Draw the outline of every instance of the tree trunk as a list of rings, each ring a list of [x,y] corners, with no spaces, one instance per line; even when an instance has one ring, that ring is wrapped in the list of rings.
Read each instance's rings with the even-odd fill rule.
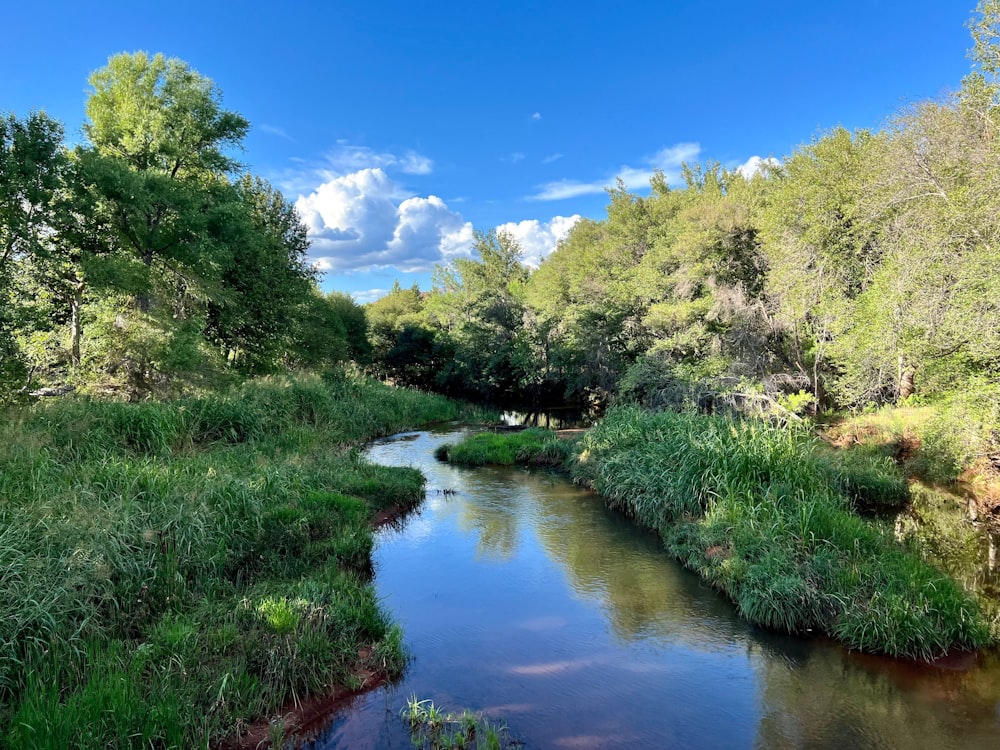
[[[71,299],[71,364],[75,367],[79,367],[81,360],[82,321],[81,319],[84,287],[85,287],[84,281],[78,280],[73,289],[73,295]]]
[[[903,354],[898,355],[898,385],[899,401],[904,400],[915,393],[915,372],[912,366],[906,362]]]
[[[142,251],[141,257],[142,261],[146,268],[146,283],[152,284],[152,274],[153,252],[147,249]],[[140,312],[145,313],[149,313],[152,305],[150,295],[148,291],[144,290],[137,295],[137,306]]]

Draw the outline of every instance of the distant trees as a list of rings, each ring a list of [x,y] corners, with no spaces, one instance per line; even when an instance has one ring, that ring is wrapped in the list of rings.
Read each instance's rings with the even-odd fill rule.
[[[1000,143],[1000,1],[983,0],[972,22],[974,69],[955,96],[910,107],[880,131],[833,129],[750,178],[715,164],[684,166],[682,186],[671,190],[662,174],[654,175],[648,196],[633,195],[621,184],[609,191],[606,219],[580,221],[536,271],[521,268],[509,237],[477,234],[477,254],[440,270],[430,292],[396,289],[388,298],[370,306],[375,367],[398,380],[483,397],[505,394],[517,400],[564,399],[581,403],[626,398],[662,406],[693,406],[703,394],[759,388],[777,395],[807,392],[798,398],[824,408],[890,404],[914,397],[945,399],[970,396],[982,413],[1000,412]]]

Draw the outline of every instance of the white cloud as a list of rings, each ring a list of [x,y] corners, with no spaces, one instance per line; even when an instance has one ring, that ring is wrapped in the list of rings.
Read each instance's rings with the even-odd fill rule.
[[[430,174],[433,169],[433,161],[429,158],[410,150],[408,150],[398,162],[401,171],[407,174],[421,175]]]
[[[544,223],[536,219],[517,222],[509,222],[496,227],[498,232],[506,232],[517,239],[524,253],[523,261],[527,266],[538,267],[544,257],[553,251],[559,242],[566,237],[573,226],[580,220],[581,216],[576,214],[568,217],[557,216]]]
[[[758,174],[762,174],[766,175],[768,171],[781,166],[781,162],[773,157],[763,158],[754,154],[746,162],[735,169],[735,171],[742,175],[745,179],[749,180]]]
[[[451,209],[438,196],[400,198],[400,189],[380,167],[362,169],[346,175],[330,177],[310,193],[297,198],[296,207],[307,229],[311,244],[310,257],[316,267],[323,271],[358,271],[391,266],[403,272],[429,271],[437,262],[446,262],[456,256],[469,254],[473,235],[472,225]]]
[[[272,135],[291,141],[293,140],[284,129],[280,127],[263,123],[258,126],[258,128],[261,132]]]
[[[537,121],[538,121],[542,119],[542,115],[538,112],[536,111],[531,115],[531,119]]]
[[[549,164],[554,162],[564,157],[563,153],[554,153],[542,159],[542,164]]]
[[[656,169],[663,171],[668,183],[677,183],[680,178],[680,168],[682,163],[696,160],[701,151],[699,143],[686,142],[664,148],[654,154],[643,159],[639,167],[624,165],[613,175],[607,178],[586,182],[576,180],[564,179],[547,183],[540,186],[539,192],[528,197],[533,200],[559,200],[593,194],[598,194],[615,184],[616,178],[620,178],[628,190],[647,187]]]
[[[398,154],[390,151],[377,151],[366,146],[351,145],[347,140],[339,140],[334,148],[324,154],[320,160],[289,157],[297,166],[269,176],[272,182],[288,195],[307,193],[316,190],[316,184],[331,182],[358,174],[366,170],[378,169],[387,174],[401,173],[411,175],[425,175],[433,172],[433,160],[411,149]],[[393,195],[398,201],[410,196],[401,188]]]
[[[406,174],[426,175],[433,171],[433,160],[410,149],[400,154],[387,151],[378,152],[368,147],[355,145],[342,141],[335,148],[326,154],[326,167],[319,170],[329,176],[337,176],[367,168],[395,169]]]

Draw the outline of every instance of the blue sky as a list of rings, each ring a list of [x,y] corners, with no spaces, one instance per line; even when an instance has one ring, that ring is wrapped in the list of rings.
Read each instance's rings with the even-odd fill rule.
[[[323,288],[349,291],[365,302],[395,281],[428,287],[432,265],[469,252],[472,230],[505,227],[519,237],[530,261],[538,262],[579,216],[601,218],[607,201],[603,189],[619,175],[641,192],[653,167],[675,176],[681,161],[716,160],[734,168],[754,156],[782,156],[832,126],[879,128],[900,107],[956,89],[969,67],[967,22],[976,0],[732,1],[576,2],[399,2],[384,0],[357,2],[65,2],[58,0],[39,6],[9,2],[1,12],[0,111],[42,109],[65,124],[69,141],[79,141],[89,74],[117,52],[143,50],[180,58],[221,86],[226,107],[242,113],[253,125],[241,160],[296,201],[313,237],[312,257],[326,272]]]

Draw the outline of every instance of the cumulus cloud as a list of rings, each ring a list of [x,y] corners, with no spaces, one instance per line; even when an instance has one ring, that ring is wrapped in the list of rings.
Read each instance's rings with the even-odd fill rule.
[[[768,171],[780,166],[781,162],[773,157],[763,158],[754,154],[744,163],[734,170],[742,175],[745,179],[749,180],[758,174],[762,174],[766,175]]]
[[[270,176],[271,180],[286,194],[307,193],[313,191],[318,183],[327,183],[342,178],[347,178],[369,169],[378,169],[387,174],[426,175],[433,171],[434,164],[431,159],[411,149],[398,153],[386,150],[379,151],[366,146],[355,145],[346,140],[339,140],[334,147],[317,159],[304,159],[300,157],[291,157],[290,161],[295,162],[298,166]],[[401,188],[394,196],[400,200],[409,196]]]
[[[473,235],[472,225],[451,209],[438,196],[400,198],[400,189],[381,167],[374,167],[329,179],[307,195],[300,195],[296,202],[296,207],[307,229],[311,244],[310,258],[318,270],[339,272],[368,270],[392,266],[404,272],[429,271],[437,262],[446,262],[456,256],[469,254]]]
[[[524,252],[523,262],[530,267],[538,267],[544,257],[553,251],[559,242],[566,237],[571,229],[582,217],[577,214],[568,217],[560,216],[553,217],[549,222],[541,222],[536,219],[517,222],[509,222],[496,227],[498,232],[506,232],[516,239]]]
[[[658,169],[664,173],[668,183],[676,183],[680,178],[680,168],[682,163],[696,160],[701,151],[699,143],[686,142],[664,148],[652,155],[644,158],[639,166],[624,165],[614,174],[608,177],[588,182],[568,179],[558,180],[541,185],[538,192],[530,196],[529,199],[546,201],[559,200],[599,193],[614,185],[616,178],[620,178],[628,189],[647,187],[654,173]]]

